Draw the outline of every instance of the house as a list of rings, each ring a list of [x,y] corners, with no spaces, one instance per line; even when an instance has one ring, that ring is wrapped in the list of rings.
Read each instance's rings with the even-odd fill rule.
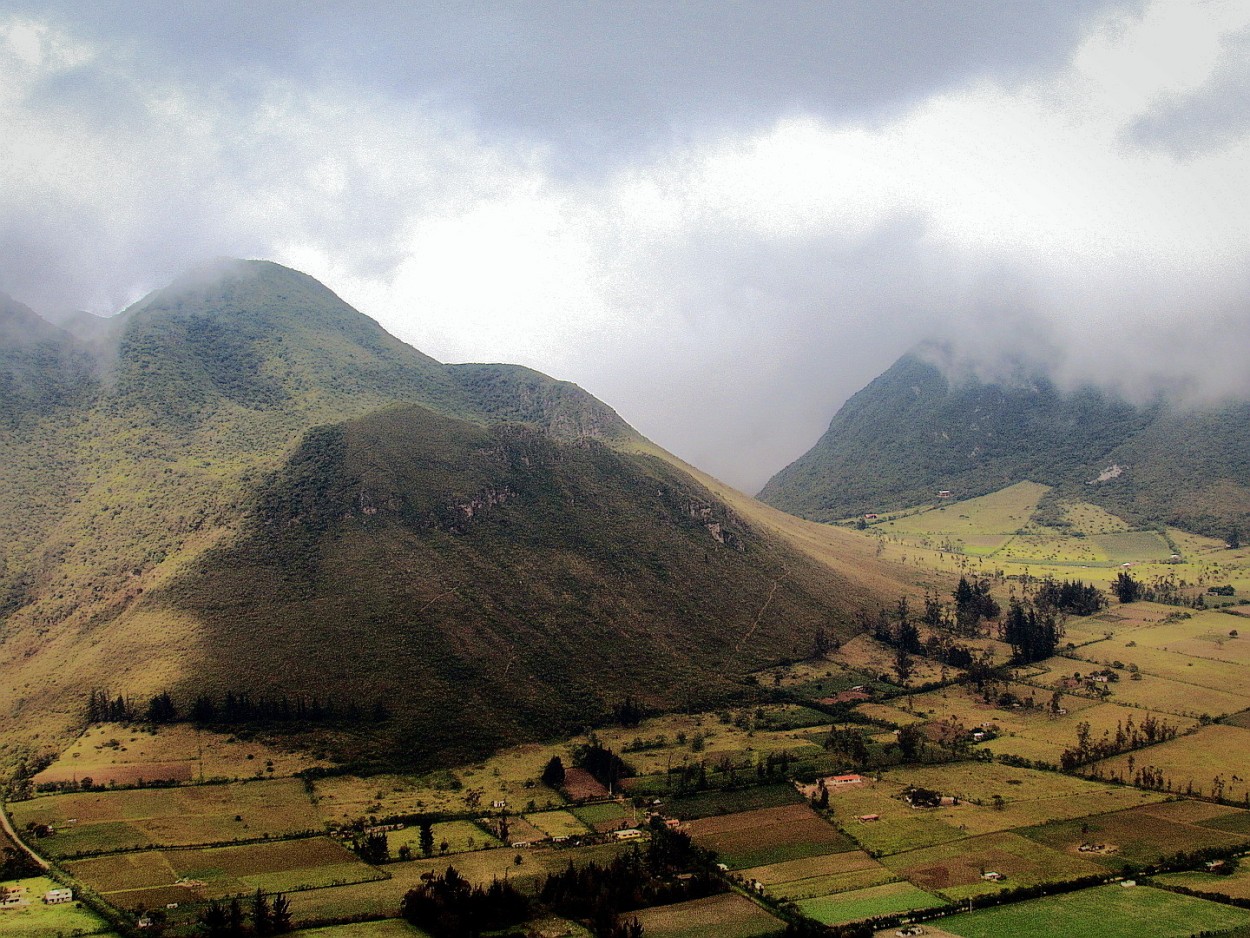
[[[73,894],[71,889],[67,888],[55,888],[46,892],[43,897],[44,903],[49,905],[67,903],[73,900]]]
[[[0,909],[10,909],[24,907],[29,904],[24,895],[25,887],[17,886],[10,887],[0,886]]]
[[[493,800],[492,803],[492,809],[502,809],[507,807],[507,802],[504,800]]]
[[[949,490],[939,490],[936,497],[944,499],[952,497],[952,492]]]
[[[672,818],[663,820],[665,827],[671,830],[675,830],[680,828],[682,822],[678,819]]]
[[[981,880],[989,882],[999,882],[1006,879],[1005,875],[996,871],[986,871],[981,874]]]
[[[147,913],[139,916],[136,923],[138,928],[142,929],[151,927],[154,924],[152,919]]]
[[[530,847],[530,841],[515,841],[510,844],[510,847],[516,849],[522,849]]]
[[[866,778],[858,774],[848,774],[829,777],[824,778],[825,786],[841,786],[855,784],[861,784],[866,781]]]
[[[877,513],[867,513],[863,516],[866,521],[878,520],[879,516]]]
[[[635,840],[640,838],[644,835],[641,830],[634,828],[627,828],[615,832],[614,836],[619,841]]]
[[[1131,888],[1136,886],[1137,884],[1135,880],[1125,880],[1120,883],[1121,888]]]
[[[865,814],[867,815],[858,816],[857,820],[863,823],[875,822],[880,820],[880,814]]]

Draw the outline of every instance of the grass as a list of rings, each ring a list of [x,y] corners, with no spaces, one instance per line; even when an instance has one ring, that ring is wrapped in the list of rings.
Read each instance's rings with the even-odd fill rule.
[[[51,889],[61,888],[62,884],[45,877],[33,877],[19,880],[5,882],[4,885],[24,888],[29,905],[15,909],[0,910],[0,932],[11,938],[45,938],[49,936],[94,935],[115,935],[108,924],[94,912],[77,901],[63,904],[47,905],[42,902],[43,895]]]
[[[1221,793],[1224,799],[1240,803],[1250,797],[1250,785],[1245,754],[1250,744],[1250,729],[1217,724],[1201,727],[1191,734],[1132,754],[1134,769],[1129,770],[1129,755],[1121,755],[1100,762],[1091,767],[1108,776],[1119,775],[1129,779],[1136,771],[1149,767],[1160,769],[1173,792],[1212,796],[1222,781]]]
[[[382,920],[299,930],[291,934],[304,938],[428,938],[428,933],[399,919]]]
[[[524,819],[533,826],[548,836],[553,837],[567,837],[576,836],[588,833],[589,829],[587,825],[574,814],[567,811],[549,811],[535,814],[525,815]]]
[[[752,902],[733,892],[686,902],[648,909],[624,916],[625,922],[636,917],[648,938],[701,938],[714,934],[720,938],[759,938],[780,934],[784,929],[783,923]]]
[[[908,883],[890,883],[833,895],[798,901],[797,906],[803,914],[823,924],[832,925],[855,922],[880,916],[939,907],[945,904],[941,899]]]
[[[1055,935],[1098,935],[1102,938],[1172,938],[1204,932],[1217,932],[1250,924],[1250,912],[1142,886],[1126,888],[1113,884],[1011,905],[975,911],[943,919],[940,924],[943,930],[965,938],[997,938],[1004,935],[1044,938]]]
[[[132,785],[141,780],[174,779],[185,782],[207,780],[290,776],[309,767],[328,764],[304,752],[288,752],[255,739],[244,740],[232,735],[197,729],[188,724],[172,724],[151,728],[118,724],[98,724],[87,728],[52,764],[33,777],[34,784],[91,778],[97,785]]]
[[[54,858],[151,846],[178,846],[258,839],[319,830],[324,826],[300,780],[282,779],[278,780],[176,788],[88,792],[42,797],[9,805],[14,823],[19,829],[32,822],[53,826],[58,833],[39,842],[39,850]]]

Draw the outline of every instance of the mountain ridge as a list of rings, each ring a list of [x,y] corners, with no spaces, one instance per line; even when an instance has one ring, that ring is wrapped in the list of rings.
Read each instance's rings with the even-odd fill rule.
[[[1013,385],[968,378],[953,382],[936,364],[910,352],[844,404],[820,439],[807,453],[775,475],[758,494],[761,501],[814,520],[831,521],[930,502],[941,489],[960,497],[978,496],[1024,480],[1047,484],[1111,508],[1141,524],[1170,524],[1204,533],[1221,534],[1250,520],[1250,468],[1242,448],[1250,444],[1250,403],[1232,404],[1205,412],[1179,410],[1159,400],[1140,407],[1089,387],[1063,393],[1044,377]],[[1114,477],[1095,482],[1113,464],[1121,468]]]

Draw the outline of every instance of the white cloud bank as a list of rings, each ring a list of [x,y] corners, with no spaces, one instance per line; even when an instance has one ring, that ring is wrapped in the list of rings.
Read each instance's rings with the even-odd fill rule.
[[[517,361],[585,385],[660,444],[749,491],[816,440],[839,402],[918,341],[942,335],[987,370],[1002,353],[1041,356],[1063,384],[1094,381],[1139,397],[1165,387],[1197,401],[1250,392],[1250,107],[1223,107],[1221,120],[1184,124],[1185,115],[1250,87],[1250,6],[1233,0],[1186,3],[1158,0],[1139,16],[1103,18],[1060,71],[1007,85],[984,76],[874,120],[808,112],[783,115],[763,130],[703,132],[600,173],[564,174],[542,140],[483,132],[462,115],[424,101],[369,95],[342,79],[298,84],[262,75],[247,98],[146,72],[134,52],[24,18],[0,24],[0,157],[7,179],[0,191],[0,288],[43,307],[69,303],[111,312],[207,254],[264,256],[308,271],[418,348],[443,360]],[[1179,147],[1176,127],[1191,127]]]

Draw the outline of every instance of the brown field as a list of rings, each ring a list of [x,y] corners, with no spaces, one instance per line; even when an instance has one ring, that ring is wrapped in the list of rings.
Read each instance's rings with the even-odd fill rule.
[[[687,829],[698,844],[719,854],[722,861],[734,868],[762,866],[793,859],[842,852],[852,849],[853,843],[835,828],[821,819],[805,803],[695,820],[688,823]]]
[[[648,938],[703,938],[714,935],[718,938],[758,938],[762,936],[778,934],[784,929],[784,924],[761,908],[743,897],[733,892],[677,904],[642,910],[627,916],[625,920],[636,917]]]
[[[1184,872],[1159,876],[1158,880],[1165,885],[1176,885],[1206,893],[1217,893],[1244,900],[1250,900],[1250,871],[1243,867],[1228,875],[1220,875],[1204,872]]]
[[[581,801],[607,797],[609,793],[606,787],[585,770],[577,767],[567,768],[563,787],[572,801]]]
[[[828,876],[880,867],[878,862],[861,851],[850,850],[844,852],[781,862],[742,870],[739,875],[748,880],[754,879],[766,885],[781,883],[821,876]]]
[[[857,636],[843,644],[833,656],[834,660],[848,668],[870,675],[878,676],[887,675],[893,681],[895,652],[865,634]],[[914,661],[914,669],[905,686],[913,686],[939,680],[945,675],[950,676],[960,673],[957,669],[949,668],[927,659],[916,657]]]
[[[1037,843],[1012,832],[1001,832],[967,839],[956,843],[897,854],[887,858],[884,863],[898,874],[921,888],[955,899],[1022,886],[1100,874],[1102,868],[1084,859],[1042,847]],[[982,871],[993,871],[1006,875],[1006,881],[982,881]]]

